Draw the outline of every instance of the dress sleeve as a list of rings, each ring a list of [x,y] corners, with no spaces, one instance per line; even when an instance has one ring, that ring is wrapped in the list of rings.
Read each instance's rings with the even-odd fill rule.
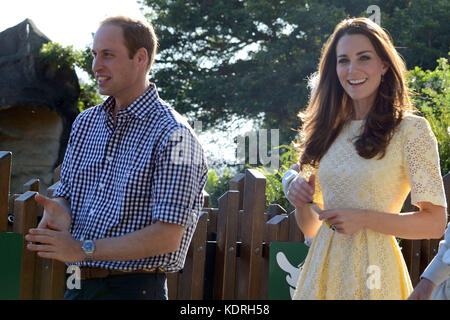
[[[442,177],[440,171],[440,165],[437,141],[426,118],[416,116],[412,116],[407,119],[404,135],[403,163],[411,188],[411,204],[416,205],[420,202],[430,202],[436,205],[447,207]]]

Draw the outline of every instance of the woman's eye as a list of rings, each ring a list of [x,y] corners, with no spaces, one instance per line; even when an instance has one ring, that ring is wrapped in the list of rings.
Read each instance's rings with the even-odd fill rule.
[[[359,59],[364,60],[370,60],[370,57],[368,56],[361,56],[361,58]]]
[[[344,59],[346,58],[342,59],[339,59],[338,62],[340,64],[349,62],[348,61],[348,59]]]

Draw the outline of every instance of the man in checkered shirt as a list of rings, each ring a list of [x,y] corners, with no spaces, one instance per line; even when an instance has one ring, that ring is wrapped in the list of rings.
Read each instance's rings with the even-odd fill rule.
[[[36,194],[36,199],[44,208],[43,218],[36,229],[31,229],[26,238],[29,250],[37,251],[40,257],[59,260],[81,268],[81,289],[67,289],[64,299],[167,299],[167,284],[165,272],[176,272],[183,267],[186,255],[203,203],[203,190],[207,177],[207,168],[203,151],[195,134],[184,118],[159,98],[155,85],[148,80],[148,75],[156,53],[157,39],[151,24],[124,17],[112,17],[103,21],[95,34],[92,52],[94,56],[93,69],[101,94],[110,96],[105,102],[80,114],[74,122],[62,168],[60,184],[52,199]]]

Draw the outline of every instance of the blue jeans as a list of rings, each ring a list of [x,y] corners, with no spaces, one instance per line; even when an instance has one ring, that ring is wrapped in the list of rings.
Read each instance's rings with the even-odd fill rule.
[[[64,296],[64,300],[168,300],[167,289],[167,282],[165,274],[157,273],[152,274],[136,274],[114,275],[103,278],[98,278],[86,280],[81,280],[81,289],[67,289]]]

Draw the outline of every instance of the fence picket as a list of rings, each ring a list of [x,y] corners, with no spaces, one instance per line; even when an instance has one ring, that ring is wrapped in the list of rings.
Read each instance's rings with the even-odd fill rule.
[[[0,232],[8,232],[8,204],[10,183],[11,169],[11,162],[12,156],[11,152],[0,151]]]
[[[214,296],[215,299],[234,299],[235,293],[235,277],[237,242],[237,238],[239,206],[239,191],[229,190],[219,199],[219,214],[217,224],[216,261],[215,259]]]
[[[27,191],[15,200],[14,211],[14,222],[13,231],[21,234],[24,236],[29,233],[29,229],[36,227],[37,223],[37,217],[38,209],[36,201],[34,199],[35,192]],[[34,299],[35,275],[36,253],[28,250],[27,247],[27,243],[23,237],[21,282],[20,295],[20,299]]]
[[[242,216],[241,225],[241,240],[239,272],[238,285],[238,294],[237,299],[246,300],[259,299],[260,291],[260,284],[262,261],[262,244],[264,229],[265,193],[266,179],[259,171],[252,169],[247,169],[245,176],[243,207],[244,212]]]
[[[182,273],[179,273],[177,299],[201,300],[203,297],[203,286],[205,258],[206,249],[207,219],[208,217],[206,212],[201,212],[195,233],[194,233],[187,255],[185,264]]]

